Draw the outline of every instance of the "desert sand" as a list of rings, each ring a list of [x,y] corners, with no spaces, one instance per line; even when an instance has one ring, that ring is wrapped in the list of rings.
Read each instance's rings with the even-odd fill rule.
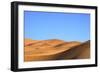
[[[85,59],[90,58],[90,41],[87,41],[83,43],[76,41],[67,42],[62,40],[57,39],[43,40],[37,40],[25,39],[24,42],[24,60],[25,62],[32,61],[40,61],[53,60],[57,60],[72,59]]]

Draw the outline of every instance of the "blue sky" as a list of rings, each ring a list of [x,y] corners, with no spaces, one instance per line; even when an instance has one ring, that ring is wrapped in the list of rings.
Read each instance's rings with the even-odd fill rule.
[[[89,40],[90,38],[90,14],[76,13],[63,13],[51,12],[53,13],[49,12],[36,12],[28,11],[24,11],[24,34],[25,38],[30,38],[34,40],[40,40],[55,39],[59,39],[67,41],[79,41],[83,42]]]

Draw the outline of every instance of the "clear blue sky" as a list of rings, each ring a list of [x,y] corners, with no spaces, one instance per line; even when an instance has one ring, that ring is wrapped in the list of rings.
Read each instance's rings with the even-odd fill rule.
[[[83,42],[89,40],[90,40],[90,14],[78,13],[61,13],[51,12],[53,13],[49,12],[36,12],[28,11],[24,11],[24,34],[25,38],[30,38],[34,40],[40,40],[55,39],[59,39],[67,41],[79,41]]]

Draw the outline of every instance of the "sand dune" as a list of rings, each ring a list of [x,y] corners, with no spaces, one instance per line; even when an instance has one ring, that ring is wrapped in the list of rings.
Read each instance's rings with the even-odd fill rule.
[[[90,58],[90,40],[86,42],[75,48],[79,48],[80,49],[81,48],[80,52],[78,56],[76,56],[76,58],[81,59],[86,59]]]
[[[27,46],[37,42],[39,42],[39,40],[37,40],[25,39],[24,42],[24,46]]]
[[[70,42],[66,42],[62,40],[55,39],[47,40],[37,40],[25,39],[25,47],[24,51],[25,55],[24,53],[24,59],[25,57],[24,61],[37,61],[50,60],[54,60],[69,59],[76,59],[89,58],[90,54],[89,56],[89,51],[87,51],[87,47],[89,50],[90,46],[89,43],[90,43],[89,41],[84,43],[81,43],[76,41]],[[85,56],[84,54],[85,52]]]

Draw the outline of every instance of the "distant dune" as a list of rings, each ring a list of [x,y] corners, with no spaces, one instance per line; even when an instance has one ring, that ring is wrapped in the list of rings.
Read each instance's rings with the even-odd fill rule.
[[[62,40],[57,39],[41,40],[37,40],[25,39],[24,42],[25,42],[24,45],[25,43],[24,48],[24,59],[25,57],[24,61],[37,61],[52,60],[56,60],[71,59],[81,59],[90,58],[90,41],[85,42],[83,43],[75,41],[70,42],[66,42]]]

